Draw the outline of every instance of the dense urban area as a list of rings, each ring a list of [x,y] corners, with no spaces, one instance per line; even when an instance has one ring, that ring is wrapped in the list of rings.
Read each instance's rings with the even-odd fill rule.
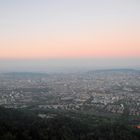
[[[126,70],[101,70],[77,73],[61,74],[56,74],[22,73],[10,73],[0,74],[0,105],[1,105],[7,108],[24,108],[31,107],[51,109],[70,110],[77,110],[93,112],[98,113],[114,113],[119,114],[128,113],[128,115],[140,115],[140,71],[136,70],[130,70],[124,69]]]

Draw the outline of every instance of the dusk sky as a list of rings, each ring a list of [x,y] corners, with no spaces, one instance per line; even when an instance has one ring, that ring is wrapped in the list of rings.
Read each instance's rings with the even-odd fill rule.
[[[15,71],[16,70],[22,70],[29,71],[27,70],[45,71],[48,67],[60,69],[64,66],[74,68],[74,67],[105,68],[109,68],[113,67],[117,68],[124,67],[140,68],[140,0],[0,0],[0,71],[9,70]]]

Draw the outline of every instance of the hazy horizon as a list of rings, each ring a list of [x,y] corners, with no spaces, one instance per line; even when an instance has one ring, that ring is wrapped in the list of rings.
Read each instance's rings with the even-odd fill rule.
[[[112,59],[108,58],[90,58],[86,59],[83,58],[79,59],[38,59],[22,59],[18,60],[14,59],[6,59],[0,60],[0,72],[43,72],[47,73],[66,72],[71,72],[84,71],[102,69],[128,69],[140,69],[140,64],[139,66],[140,59],[138,58],[124,58],[116,58]]]

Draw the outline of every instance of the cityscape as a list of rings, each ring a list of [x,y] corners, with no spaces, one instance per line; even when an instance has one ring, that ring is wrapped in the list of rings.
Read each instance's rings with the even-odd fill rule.
[[[0,74],[0,105],[1,105],[7,108],[27,108],[31,107],[36,108],[66,110],[71,110],[88,112],[99,113],[105,113],[122,114],[126,113],[131,116],[140,116],[140,70],[122,69],[117,70],[113,70],[102,70],[90,71],[81,73],[55,74],[33,73],[8,73]]]

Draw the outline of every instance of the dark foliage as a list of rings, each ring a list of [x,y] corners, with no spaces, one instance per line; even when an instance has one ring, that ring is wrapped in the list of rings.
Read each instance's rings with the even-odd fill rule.
[[[110,123],[112,122],[102,121],[100,124],[97,117],[97,123],[92,123],[88,118],[81,121],[79,115],[79,119],[75,118],[70,115],[64,116],[66,115],[60,115],[60,114],[52,118],[46,118],[42,119],[30,111],[23,111],[11,109],[0,108],[0,140],[139,140],[140,138],[140,130],[126,124],[124,124],[120,122],[115,123],[117,122]]]

